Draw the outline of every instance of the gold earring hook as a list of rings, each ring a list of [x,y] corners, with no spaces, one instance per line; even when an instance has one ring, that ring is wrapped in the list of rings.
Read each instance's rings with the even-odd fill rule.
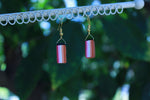
[[[88,16],[87,15],[87,20],[89,25],[91,25],[90,17]]]
[[[66,45],[66,42],[63,38],[63,34],[64,36],[62,29],[63,25],[63,21],[62,19],[59,25],[57,30],[59,30],[60,34],[59,32],[60,37],[58,41],[57,42],[57,43],[62,40],[63,40]]]
[[[88,26],[88,30],[87,28],[88,34],[89,36],[90,34],[91,29],[90,31],[91,28],[91,24],[89,16],[87,16]]]
[[[61,40],[63,36],[62,28],[63,24],[63,20],[62,19],[59,25],[57,30],[59,30],[60,34],[59,33]]]
[[[91,36],[94,41],[94,37],[91,35],[90,31],[91,33],[91,22],[89,16],[87,16],[88,26],[88,30],[87,28],[88,34],[85,39],[86,41],[88,37]]]

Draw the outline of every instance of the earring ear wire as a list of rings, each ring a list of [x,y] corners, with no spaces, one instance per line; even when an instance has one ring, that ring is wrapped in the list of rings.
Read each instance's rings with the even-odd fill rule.
[[[59,25],[57,30],[59,30],[59,33],[60,37],[58,41],[57,40],[57,45],[61,40],[65,43],[63,44],[66,44],[66,42],[63,38],[63,34],[64,36],[62,28],[63,26],[63,21],[61,19],[61,23]]]
[[[89,15],[87,18],[88,23],[88,27],[87,31],[88,33],[85,39],[85,42],[87,40],[89,36],[94,40],[94,38],[91,34],[91,23]]]

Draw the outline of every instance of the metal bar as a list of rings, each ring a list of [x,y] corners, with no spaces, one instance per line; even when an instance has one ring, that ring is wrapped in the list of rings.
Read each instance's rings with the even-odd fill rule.
[[[126,2],[114,3],[106,4],[102,4],[98,6],[83,6],[79,7],[67,8],[54,9],[46,10],[30,11],[24,12],[13,13],[5,14],[0,14],[0,21],[6,21],[7,17],[9,21],[10,20],[14,20],[15,17],[18,17],[16,18],[17,20],[22,19],[21,15],[23,15],[23,19],[34,18],[36,14],[36,17],[46,17],[50,16],[48,14],[42,15],[47,12],[50,13],[51,13],[52,16],[57,14],[59,15],[63,15],[63,11],[64,12],[67,14],[75,14],[78,12],[75,10],[79,10],[79,13],[83,13],[85,9],[88,13],[89,12],[92,10],[92,11],[96,11],[97,10],[96,8],[104,8],[105,6],[105,10],[106,10],[110,9],[110,6],[112,11],[113,9],[114,11],[115,7],[122,7],[123,9],[128,8],[134,8],[135,6],[135,1],[129,1],[131,2]],[[95,8],[96,9],[93,9],[91,8]],[[99,9],[101,10],[103,9]],[[68,12],[65,12],[66,11]],[[30,16],[27,16],[28,15]]]
[[[78,17],[87,16],[108,15],[113,15],[117,13],[120,14],[122,13],[124,9],[130,8],[141,9],[144,7],[144,0],[136,0],[128,2],[111,3],[107,4],[103,4],[96,6],[85,6],[69,8],[64,8],[56,9],[44,10],[30,11],[24,12],[12,13],[4,14],[0,14],[0,25],[5,26],[9,23],[10,25],[14,25],[16,23],[20,24],[24,24],[33,23],[37,21],[46,21],[51,20],[53,21],[57,19],[61,19],[60,20],[64,18],[71,19]]]

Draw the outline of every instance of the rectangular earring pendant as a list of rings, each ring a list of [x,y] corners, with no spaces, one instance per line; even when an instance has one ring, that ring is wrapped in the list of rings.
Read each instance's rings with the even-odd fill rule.
[[[86,40],[85,43],[85,57],[88,58],[95,58],[95,44],[94,40]]]
[[[66,45],[57,45],[56,50],[57,48],[57,63],[59,64],[63,64],[67,63],[66,50]]]

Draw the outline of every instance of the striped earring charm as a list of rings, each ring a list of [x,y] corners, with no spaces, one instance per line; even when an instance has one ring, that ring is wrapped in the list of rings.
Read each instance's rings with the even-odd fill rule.
[[[86,40],[85,43],[85,57],[88,58],[95,58],[95,44],[94,40]]]
[[[91,58],[95,58],[95,43],[94,38],[91,34],[90,31],[91,25],[90,24],[90,20],[88,16],[88,23],[89,21],[88,30],[88,34],[85,40],[85,57],[89,59]]]
[[[67,63],[66,52],[66,45],[64,44],[57,44],[57,49],[56,47],[57,51],[57,63],[59,64],[63,64]]]
[[[63,64],[67,63],[66,49],[66,41],[63,39],[62,26],[61,24],[60,33],[60,38],[57,42],[56,51],[57,49],[57,63],[59,64]]]

